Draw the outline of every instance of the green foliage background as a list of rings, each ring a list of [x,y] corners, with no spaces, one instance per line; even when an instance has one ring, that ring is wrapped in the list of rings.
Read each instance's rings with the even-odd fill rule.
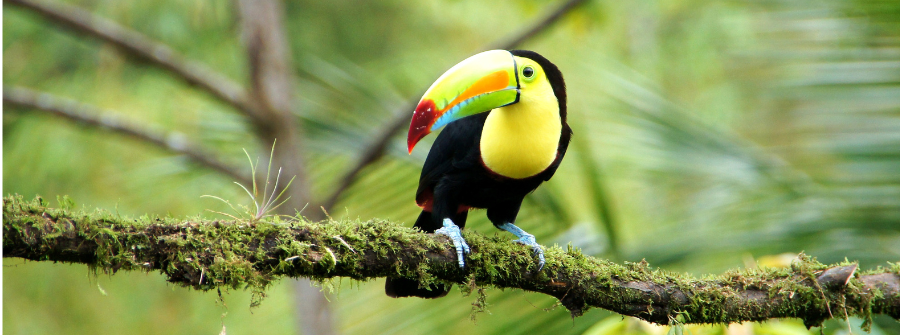
[[[518,223],[545,244],[574,244],[588,253],[621,261],[647,260],[654,266],[700,274],[751,265],[757,257],[804,251],[826,263],[855,258],[864,269],[900,260],[900,3],[893,1],[703,1],[697,0],[617,1],[588,1],[543,34],[521,46],[542,53],[561,67],[568,84],[570,118],[575,140],[556,177],[528,199]],[[328,194],[362,148],[406,101],[418,94],[450,66],[488,44],[523,28],[553,6],[542,1],[336,1],[286,1],[285,16],[297,78],[295,115],[304,128],[313,193],[320,199]],[[20,334],[67,333],[216,333],[225,325],[230,333],[296,333],[290,282],[273,287],[260,308],[249,309],[249,292],[224,292],[224,305],[215,292],[197,292],[166,284],[158,274],[126,273],[94,276],[85,266],[3,260],[3,331]],[[34,196],[70,195],[82,206],[104,208],[122,215],[158,214],[215,216],[204,209],[226,210],[219,202],[199,197],[210,193],[236,202],[246,200],[231,180],[152,146],[29,111],[3,109],[3,192]],[[268,151],[256,141],[245,119],[229,107],[159,70],[131,60],[107,45],[68,32],[19,7],[3,6],[3,84],[25,86],[96,105],[145,124],[173,130],[212,149],[233,165],[244,165],[243,148],[263,158]],[[632,324],[597,309],[574,321],[548,297],[517,291],[487,290],[488,311],[470,322],[472,295],[425,301],[384,297],[382,281],[361,282],[334,281],[337,329],[347,334],[482,333],[556,332],[600,334],[665,332]],[[69,1],[146,34],[240,82],[246,82],[248,68],[233,3],[218,1],[78,1]],[[419,212],[412,199],[428,142],[407,156],[401,134],[392,142],[386,158],[368,168],[330,215],[412,221]],[[798,323],[787,321],[751,327],[759,334],[807,333]],[[497,233],[479,211],[471,214],[469,227],[485,234]],[[896,321],[878,318],[873,333],[900,333]],[[848,332],[845,323],[828,322],[825,333]],[[725,333],[722,328],[701,328],[693,333]]]

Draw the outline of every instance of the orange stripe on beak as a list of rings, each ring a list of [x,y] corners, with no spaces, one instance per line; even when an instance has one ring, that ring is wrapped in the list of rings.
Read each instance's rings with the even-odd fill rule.
[[[408,150],[410,153],[417,142],[431,132],[431,128],[438,118],[450,109],[460,103],[476,96],[504,89],[508,87],[510,78],[508,72],[501,70],[489,74],[479,79],[455,98],[442,109],[437,110],[434,101],[427,99],[421,101],[417,107],[411,122],[408,138]]]
[[[491,50],[474,55],[453,66],[438,78],[425,93],[414,111],[407,139],[408,152],[411,152],[416,143],[431,132],[457,120],[476,114],[487,112],[495,108],[518,102],[520,93],[515,60],[510,52],[503,50]]]
[[[507,71],[500,70],[492,73],[478,80],[458,96],[440,111],[442,113],[463,101],[467,100],[478,95],[507,88],[509,81],[509,76]]]

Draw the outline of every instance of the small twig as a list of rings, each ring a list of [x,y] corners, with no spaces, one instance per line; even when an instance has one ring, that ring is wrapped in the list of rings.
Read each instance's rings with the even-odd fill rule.
[[[555,304],[547,308],[543,309],[546,313],[546,311],[551,311],[557,308],[558,307],[563,305],[563,301],[568,295],[574,286],[570,286],[560,299],[559,298]]]
[[[819,278],[815,277],[811,277],[813,278],[810,278],[814,285],[817,291],[818,292],[825,303],[825,306],[827,311],[830,318],[834,318],[833,314],[830,308],[830,302],[825,294],[823,287],[823,286],[820,282]]]
[[[558,21],[564,16],[580,5],[588,1],[585,0],[568,0],[526,29],[514,34],[513,36],[501,42],[496,42],[486,47],[485,50],[500,49],[511,49],[534,37],[544,31],[550,26]]]
[[[830,308],[830,303],[825,295],[824,291],[822,290],[820,286],[817,285],[820,294],[825,302],[825,306],[828,312],[830,318],[834,318],[834,317]]]
[[[352,246],[351,246],[338,235],[336,235],[332,237],[336,239],[339,241],[351,251],[354,253],[357,253]]]
[[[853,334],[851,325],[850,324],[849,316],[847,311],[846,304],[846,297],[841,295],[843,310],[845,318],[846,319],[844,319],[847,324],[848,330],[848,334]]]
[[[11,106],[22,108],[31,111],[37,111],[60,117],[78,124],[95,127],[123,135],[152,144],[171,152],[184,155],[199,164],[205,166],[237,180],[248,181],[248,176],[244,175],[237,170],[220,161],[198,145],[187,140],[185,135],[177,132],[168,132],[141,125],[117,116],[122,113],[102,110],[96,107],[46,93],[19,87],[10,87],[3,90],[4,107]]]
[[[333,221],[333,219],[327,211],[325,207],[324,206],[320,206],[324,214],[328,219]]]

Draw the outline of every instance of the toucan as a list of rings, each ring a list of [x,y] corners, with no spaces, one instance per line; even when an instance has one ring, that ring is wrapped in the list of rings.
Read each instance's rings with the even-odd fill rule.
[[[524,50],[491,50],[471,56],[451,68],[438,78],[426,92],[413,113],[407,140],[410,154],[418,141],[430,133],[444,127],[434,142],[422,168],[415,200],[422,211],[414,225],[425,232],[448,235],[456,248],[459,267],[464,268],[469,247],[461,235],[470,209],[486,209],[487,218],[498,228],[514,234],[518,239],[514,241],[530,246],[536,256],[538,272],[545,264],[542,247],[536,243],[534,236],[514,225],[524,197],[553,176],[565,155],[572,133],[566,121],[566,92],[563,77],[558,67],[536,52]],[[448,285],[436,284],[424,286],[415,280],[402,278],[387,278],[385,290],[389,297],[440,298],[449,292]]]

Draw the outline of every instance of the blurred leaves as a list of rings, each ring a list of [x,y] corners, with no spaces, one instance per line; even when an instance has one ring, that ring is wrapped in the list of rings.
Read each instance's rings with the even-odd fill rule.
[[[556,27],[523,47],[542,53],[557,64],[566,76],[575,142],[555,178],[529,197],[517,222],[545,244],[570,242],[588,252],[684,271],[711,272],[742,265],[745,257],[805,251],[826,263],[858,258],[863,269],[900,258],[900,2],[872,0],[838,1],[713,1],[683,0],[632,2],[591,0]],[[450,65],[540,16],[546,4],[528,0],[503,3],[434,0],[409,3],[389,0],[363,3],[352,1],[287,1],[286,18],[297,76],[295,114],[304,128],[313,191],[319,198],[328,194],[376,131]],[[110,134],[81,129],[53,118],[6,108],[3,117],[4,193],[69,195],[82,205],[111,208],[126,214],[199,214],[205,209],[226,210],[198,197],[204,193],[240,200],[229,179],[157,150],[143,150]],[[156,69],[128,60],[112,47],[65,33],[23,10],[10,7],[3,12],[4,85],[21,85],[124,113],[123,117],[168,127],[240,165],[243,148],[255,148],[251,127],[236,111]],[[345,333],[581,332],[607,321],[609,327],[632,327],[599,310],[573,321],[549,299],[523,292],[487,292],[490,313],[468,322],[474,297],[456,295],[433,301],[384,298],[381,283],[342,283],[335,304]],[[248,73],[230,3],[203,1],[120,2],[79,0],[71,2],[157,39],[240,82]],[[411,222],[420,210],[411,202],[426,149],[408,155],[399,137],[389,145],[386,158],[366,168],[332,211],[333,216],[376,217]],[[95,289],[58,289],[83,268],[41,265],[41,274],[28,273],[34,263],[4,269],[4,302],[16,302],[15,318],[4,308],[5,330],[22,333],[26,327],[38,327],[48,298],[23,299],[17,287],[38,279],[75,307],[82,300],[95,305],[114,298],[126,304],[133,295],[103,284],[111,296],[101,298]],[[246,320],[230,316],[223,318],[232,331],[261,318],[288,318],[292,313],[260,310]],[[753,334],[792,334],[794,327],[771,323],[753,328]],[[494,231],[481,212],[472,212],[469,227],[482,232]],[[122,322],[87,313],[77,315],[79,321],[111,326]],[[273,294],[262,306],[281,304],[290,298]],[[203,331],[219,331],[222,321],[213,317]],[[825,333],[845,332],[845,326],[828,326]],[[197,296],[214,310],[213,296]]]
[[[644,321],[629,317],[612,316],[600,321],[585,331],[582,335],[659,335],[682,334],[705,335],[810,335],[819,334],[819,330],[808,330],[799,320],[775,320],[764,323],[754,323],[732,324],[727,326],[721,325],[695,325],[661,326],[648,323]],[[857,326],[852,328],[842,324],[843,329],[836,329],[835,334],[850,334],[849,330],[853,329],[853,334],[864,334]],[[852,324],[861,324],[863,320],[851,319]],[[868,334],[884,334],[879,329]]]

